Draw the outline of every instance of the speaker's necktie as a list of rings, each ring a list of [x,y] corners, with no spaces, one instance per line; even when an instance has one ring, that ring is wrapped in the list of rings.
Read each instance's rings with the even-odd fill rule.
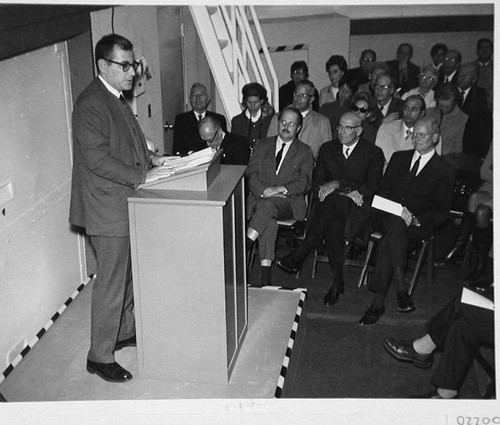
[[[286,144],[284,143],[283,143],[281,148],[278,152],[276,156],[276,169],[277,171],[280,164],[283,154],[284,149]]]
[[[350,147],[348,147],[345,152],[345,158],[347,159],[349,157],[350,151]]]
[[[417,160],[415,162],[413,166],[410,171],[410,175],[411,177],[415,177],[417,174],[419,168],[421,156],[419,156]]]

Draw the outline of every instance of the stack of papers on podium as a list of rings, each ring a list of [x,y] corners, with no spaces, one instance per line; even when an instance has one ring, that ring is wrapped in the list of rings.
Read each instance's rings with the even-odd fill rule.
[[[197,166],[202,164],[209,163],[214,157],[216,151],[209,147],[204,149],[183,157],[177,156],[173,156],[167,157],[167,161],[165,162],[164,166],[172,170],[172,174],[191,169]]]

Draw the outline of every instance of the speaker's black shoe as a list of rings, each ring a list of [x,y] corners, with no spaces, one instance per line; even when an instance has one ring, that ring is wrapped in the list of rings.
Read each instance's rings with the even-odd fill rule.
[[[416,366],[422,368],[428,368],[432,366],[433,360],[433,354],[421,354],[417,353],[413,347],[413,341],[403,341],[399,340],[389,337],[384,337],[383,342],[384,347],[390,355],[398,360],[406,362],[412,362]]]
[[[136,336],[135,335],[123,341],[118,341],[115,346],[115,350],[113,351],[118,351],[125,347],[135,347],[137,344],[136,340]]]
[[[89,373],[97,375],[103,379],[109,382],[124,382],[132,379],[132,374],[115,362],[111,363],[100,363],[87,360],[87,364],[86,368]]]

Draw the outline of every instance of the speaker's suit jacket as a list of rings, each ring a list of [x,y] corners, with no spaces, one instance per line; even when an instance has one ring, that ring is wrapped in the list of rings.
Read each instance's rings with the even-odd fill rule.
[[[389,68],[391,76],[393,77],[397,86],[401,88],[399,93],[402,94],[418,86],[418,76],[420,72],[420,68],[416,65],[411,62],[408,62],[407,67],[407,72],[406,79],[399,85],[400,77],[400,71],[399,64],[397,60],[393,60],[385,62]]]
[[[205,142],[200,138],[198,130],[198,120],[193,110],[177,115],[174,122],[174,129],[172,153],[174,154],[186,155],[191,151],[195,152],[206,148],[207,146]],[[211,116],[218,119],[224,132],[227,132],[227,124],[224,116],[210,111],[206,111],[206,116]]]
[[[298,139],[294,139],[281,165],[279,173],[276,175],[276,167],[275,156],[277,136],[266,138],[258,141],[250,159],[246,174],[250,191],[247,204],[249,215],[267,187],[284,186],[288,192],[287,198],[293,210],[293,217],[297,220],[305,219],[306,207],[304,196],[311,188],[312,174],[314,163],[310,147]]]
[[[114,349],[117,341],[127,339],[135,335],[135,323],[133,311],[133,294],[131,281],[128,209],[127,199],[138,185],[144,182],[154,154],[148,150],[146,142],[139,125],[128,105],[123,105],[97,77],[80,95],[75,104],[72,117],[73,131],[73,172],[70,211],[70,223],[86,229],[97,256],[97,277],[93,285],[91,315],[91,342],[87,360],[102,363],[111,363],[115,360]]]
[[[124,105],[111,93],[97,77],[81,94],[75,104],[72,118],[73,134],[73,163],[70,220],[71,224],[85,228],[88,235],[112,236],[121,237],[129,235],[128,209],[127,199],[140,184],[145,182],[146,172],[150,165],[150,159],[153,154],[147,148],[146,142],[137,122],[137,137],[126,118]]]

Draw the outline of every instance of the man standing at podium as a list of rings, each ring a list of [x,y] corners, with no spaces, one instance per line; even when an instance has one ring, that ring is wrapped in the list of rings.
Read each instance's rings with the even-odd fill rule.
[[[271,269],[274,258],[275,245],[278,229],[277,220],[286,220],[290,219],[303,220],[306,214],[305,194],[310,190],[314,163],[312,152],[310,147],[296,138],[302,126],[302,116],[298,109],[290,106],[279,113],[278,120],[278,135],[257,141],[246,172],[250,192],[248,197],[247,208],[247,215],[250,219],[247,232],[247,250],[259,237],[259,253],[261,264],[261,274],[260,287],[271,284]]]
[[[132,375],[115,361],[114,352],[126,346],[135,346],[135,322],[133,310],[133,296],[131,280],[129,228],[127,199],[140,184],[168,176],[168,171],[162,167],[164,159],[148,149],[144,135],[132,111],[123,96],[123,91],[131,90],[139,63],[135,61],[132,42],[115,33],[102,37],[95,47],[95,60],[98,70],[98,75],[76,100],[72,117],[73,137],[73,168],[70,213],[69,221],[73,225],[85,229],[95,250],[97,261],[97,277],[93,283],[91,313],[91,343],[87,358],[87,371],[111,382],[123,382],[131,379]]]

